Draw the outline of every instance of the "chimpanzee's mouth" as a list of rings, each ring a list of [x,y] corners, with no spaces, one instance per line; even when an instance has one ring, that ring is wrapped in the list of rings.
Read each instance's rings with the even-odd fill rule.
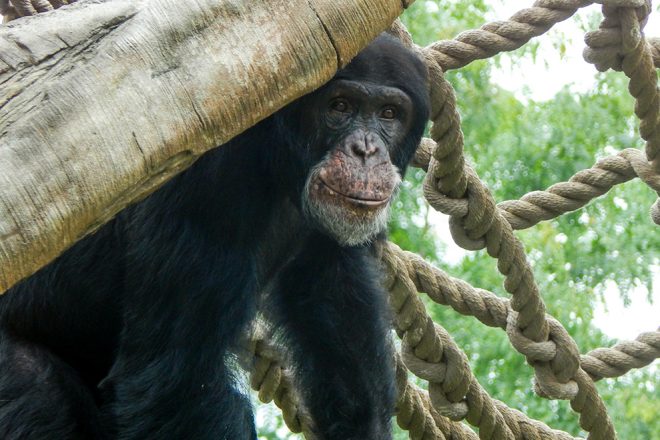
[[[387,204],[391,198],[389,196],[381,199],[375,198],[366,198],[349,195],[343,193],[334,188],[327,183],[320,177],[318,179],[320,183],[324,186],[326,191],[331,195],[337,195],[341,197],[351,204],[366,208],[377,208]]]

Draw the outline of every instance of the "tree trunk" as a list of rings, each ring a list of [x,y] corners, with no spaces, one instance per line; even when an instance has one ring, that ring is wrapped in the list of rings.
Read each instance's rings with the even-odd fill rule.
[[[15,20],[0,29],[0,292],[39,269],[85,235],[100,227],[127,205],[145,197],[208,150],[223,143],[296,98],[321,85],[383,29],[387,28],[402,10],[402,0],[187,0],[84,0],[48,13]]]

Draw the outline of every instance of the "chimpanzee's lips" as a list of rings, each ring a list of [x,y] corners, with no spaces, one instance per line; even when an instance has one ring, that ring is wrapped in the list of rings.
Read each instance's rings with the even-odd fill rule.
[[[366,208],[377,208],[387,204],[391,198],[389,196],[382,199],[369,198],[365,198],[357,197],[345,194],[332,187],[321,178],[319,176],[319,180],[330,194],[330,195],[337,194],[350,203],[356,205]]]

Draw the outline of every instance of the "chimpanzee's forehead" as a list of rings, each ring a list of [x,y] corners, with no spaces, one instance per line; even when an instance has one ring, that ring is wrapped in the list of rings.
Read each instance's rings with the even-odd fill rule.
[[[387,34],[382,34],[358,54],[349,64],[337,72],[335,79],[346,79],[390,85],[397,87],[407,83],[426,84],[427,78],[426,68],[420,58],[406,47],[397,39]]]
[[[331,98],[341,96],[347,97],[350,96],[357,99],[370,100],[377,100],[386,101],[392,103],[402,103],[409,102],[409,98],[405,92],[400,88],[369,81],[359,80],[335,79],[326,85],[326,93]]]

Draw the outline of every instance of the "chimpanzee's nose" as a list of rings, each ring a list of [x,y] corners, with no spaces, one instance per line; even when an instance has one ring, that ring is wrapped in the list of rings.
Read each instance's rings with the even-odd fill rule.
[[[346,140],[347,146],[349,151],[354,157],[359,158],[366,163],[374,159],[379,159],[385,150],[384,144],[378,135],[360,130],[358,130],[349,136]]]
[[[351,148],[354,154],[361,157],[366,158],[373,155],[377,152],[377,146],[376,146],[364,139],[354,141],[351,145]]]

